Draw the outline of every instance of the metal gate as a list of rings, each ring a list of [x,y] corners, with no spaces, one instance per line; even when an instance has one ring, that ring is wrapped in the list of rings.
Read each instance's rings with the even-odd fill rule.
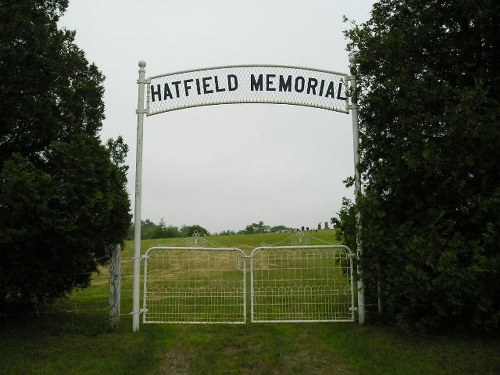
[[[251,257],[251,322],[354,322],[354,293],[352,255],[349,249],[344,246],[330,245],[332,246],[302,246],[260,247],[253,250]]]
[[[244,254],[241,250],[234,248],[167,247],[155,247],[147,250],[145,255],[144,278],[143,323],[150,323],[235,324],[244,324],[246,320],[246,259]]]
[[[143,323],[235,324],[244,324],[247,320],[247,259],[250,259],[250,292],[251,322],[351,322],[355,320],[352,253],[349,248],[339,245],[315,246],[272,246],[255,248],[248,257],[238,248],[177,247],[155,247],[148,249],[145,255],[144,278]]]

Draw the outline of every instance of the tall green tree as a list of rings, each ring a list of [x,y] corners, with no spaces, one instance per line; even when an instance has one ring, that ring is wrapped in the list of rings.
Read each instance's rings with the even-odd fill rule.
[[[51,301],[74,288],[88,285],[91,273],[109,260],[111,246],[122,243],[130,223],[129,202],[125,188],[127,172],[123,162],[128,148],[120,138],[102,144],[98,135],[104,118],[103,85],[104,78],[95,65],[88,63],[83,52],[74,43],[74,32],[58,28],[57,22],[67,6],[67,0],[0,0],[0,308],[15,303],[42,303]]]
[[[336,222],[343,236],[353,244],[353,214],[361,212],[363,230],[361,234],[364,251],[362,262],[369,301],[376,306],[378,282],[385,317],[406,326],[414,326],[430,329],[481,328],[488,330],[499,328],[500,304],[500,147],[500,2],[491,0],[382,0],[373,6],[370,20],[361,25],[355,25],[345,33],[350,40],[349,48],[357,58],[356,73],[359,79],[358,97],[360,106],[361,160],[360,168],[364,182],[364,196],[356,206],[345,204]]]

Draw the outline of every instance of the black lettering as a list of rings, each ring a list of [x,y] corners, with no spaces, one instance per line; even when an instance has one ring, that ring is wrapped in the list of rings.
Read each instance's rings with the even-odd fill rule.
[[[335,99],[335,97],[334,86],[333,81],[330,81],[329,85],[326,92],[325,97],[332,97],[330,98]]]
[[[214,75],[215,87],[216,92],[221,92],[226,91],[226,89],[222,87],[222,88],[219,87],[218,78],[219,77],[215,76]]]
[[[341,81],[338,86],[337,97],[337,99],[343,100],[347,100],[347,98],[342,96],[341,95],[343,83]]]
[[[274,74],[267,74],[266,77],[266,90],[269,91],[276,91],[276,89],[271,85],[274,85],[274,78],[277,76]]]
[[[251,91],[262,91],[263,89],[263,74],[260,74],[258,80],[256,80],[254,74],[251,74]]]
[[[203,90],[204,94],[214,93],[213,92],[213,90],[209,89],[210,87],[210,83],[208,81],[212,79],[214,77],[204,77],[202,78],[203,86]]]
[[[164,98],[166,101],[167,97],[171,99],[173,99],[173,97],[170,89],[167,82],[166,84],[165,82],[164,89]]]
[[[280,75],[279,82],[279,91],[286,91],[291,92],[292,88],[292,76],[290,75],[289,74],[286,80],[286,82],[282,75]]]
[[[176,97],[179,98],[180,96],[179,86],[181,82],[182,81],[175,81],[170,83],[175,87],[176,93]]]
[[[308,79],[307,94],[311,94],[311,91],[313,95],[316,95],[316,88],[318,84],[318,83],[317,79],[313,78],[310,78]]]
[[[158,98],[158,101],[160,101],[162,100],[161,95],[161,88],[159,83],[157,86],[157,90],[154,89],[154,85],[151,85],[150,88],[151,92],[151,96],[152,102],[155,102],[155,96],[159,97]]]
[[[184,81],[184,86],[185,96],[188,97],[189,95],[189,90],[193,87],[188,83],[193,82],[193,79],[188,79]]]
[[[198,95],[201,95],[201,91],[200,80],[198,78],[194,81],[196,82],[196,86]]]
[[[321,80],[320,89],[319,94],[317,95],[322,96],[323,94],[324,86],[325,82],[324,80]]]
[[[238,81],[237,76],[233,75],[234,74],[230,74],[227,76],[228,84],[228,89],[229,91],[233,91],[237,90],[238,86]]]
[[[304,77],[301,76],[297,76],[295,80],[295,91],[301,93],[299,92],[303,92],[305,87],[305,81]]]

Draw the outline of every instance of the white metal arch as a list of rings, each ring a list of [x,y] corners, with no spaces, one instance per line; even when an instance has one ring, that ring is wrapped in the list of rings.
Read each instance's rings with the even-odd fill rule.
[[[142,192],[142,157],[144,117],[171,111],[201,106],[226,104],[247,103],[283,104],[305,106],[334,111],[352,115],[355,182],[355,197],[361,194],[360,174],[358,169],[359,159],[358,149],[359,145],[358,112],[357,104],[349,94],[350,88],[355,87],[355,75],[301,67],[274,65],[245,65],[217,67],[163,74],[146,78],[145,72],[146,62],[139,61],[137,120],[136,174],[135,189],[134,226],[133,303],[133,331],[139,331],[140,306],[141,214]],[[360,324],[364,324],[365,318],[364,287],[358,261],[358,319]],[[356,253],[359,258],[362,252],[362,247],[358,237]],[[355,62],[352,56],[350,62],[352,72]],[[361,218],[357,217],[358,228]]]

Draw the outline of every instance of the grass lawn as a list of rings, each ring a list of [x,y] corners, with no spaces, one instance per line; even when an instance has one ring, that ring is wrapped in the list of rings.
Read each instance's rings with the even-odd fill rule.
[[[123,254],[122,318],[118,332],[112,332],[108,327],[106,271],[96,276],[92,287],[82,291],[76,291],[68,298],[38,314],[0,317],[0,374],[241,374],[493,374],[500,374],[500,340],[469,337],[465,338],[422,335],[402,332],[379,326],[360,326],[348,323],[257,324],[235,325],[142,325],[139,333],[131,333],[131,316],[126,314],[131,311],[131,244],[127,244]],[[263,243],[272,244],[281,240],[279,234],[271,237],[256,235],[252,236],[233,236],[208,238],[219,246],[237,246],[246,251]],[[143,250],[154,245],[175,244],[176,240],[152,240],[143,242]]]

